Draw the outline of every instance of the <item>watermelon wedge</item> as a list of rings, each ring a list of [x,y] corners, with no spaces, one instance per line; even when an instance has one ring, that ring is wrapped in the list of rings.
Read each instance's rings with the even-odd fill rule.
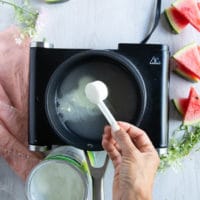
[[[197,97],[198,95],[196,91],[192,86],[190,89],[190,90],[189,94],[187,98],[173,99],[172,101],[174,104],[178,112],[183,116],[185,115],[186,111],[188,106],[189,100],[192,96],[193,95],[195,94]]]
[[[189,23],[189,21],[180,13],[175,9],[177,8],[175,8],[171,6],[172,7],[170,7],[166,9],[165,9],[164,13],[173,31],[177,34],[181,32]]]
[[[191,25],[195,27],[199,32],[200,30],[200,14],[199,9],[197,5],[197,2],[194,0],[177,0],[171,5],[189,21]]]
[[[183,118],[183,124],[186,125],[192,125],[200,122],[200,97],[196,92],[194,88],[191,89],[191,90],[189,99],[187,108],[185,112],[185,114]]]
[[[180,64],[179,69],[177,69],[180,73],[180,71],[185,73],[186,74],[190,74],[193,76],[197,77],[197,80],[200,79],[200,59],[199,48],[196,43],[191,43],[193,44],[190,44],[181,49],[173,55],[173,59],[174,58],[176,62]],[[186,70],[183,70],[184,69]]]
[[[177,74],[181,76],[187,80],[194,82],[199,82],[200,80],[196,75],[189,70],[183,65],[177,62],[176,63],[176,68],[174,70]]]
[[[183,117],[183,124],[186,125],[192,125],[200,122],[200,97],[197,93],[195,89],[192,87],[191,86],[188,98],[173,99],[173,102],[175,106],[178,111]]]
[[[179,113],[183,116],[185,113],[187,109],[188,103],[188,98],[183,98],[179,99],[173,99],[172,101],[176,108]]]
[[[168,21],[173,31],[177,34],[179,34],[189,23],[188,19],[187,19],[174,7],[172,6],[168,8],[164,11],[166,18]],[[200,2],[198,2],[197,4],[199,11],[200,9]]]

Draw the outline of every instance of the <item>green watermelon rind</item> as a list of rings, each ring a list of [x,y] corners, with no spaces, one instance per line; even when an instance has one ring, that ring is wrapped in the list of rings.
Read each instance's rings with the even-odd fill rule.
[[[185,113],[183,117],[183,121],[182,124],[185,125],[194,125],[199,123],[200,121],[200,116],[196,117],[198,116],[195,114],[200,113],[196,111],[200,111],[199,109],[200,107],[200,103],[199,101],[200,97],[194,87],[191,87],[188,99],[188,105]],[[192,116],[189,117],[190,119],[185,119],[187,114],[188,114],[188,111],[189,107],[193,108],[191,109],[193,110],[189,110],[189,114],[190,113],[194,114],[193,118]],[[196,102],[195,103],[194,102],[194,98],[195,100],[196,101],[198,101],[198,110],[194,110],[196,109],[193,104],[197,105]],[[188,118],[188,116],[186,117]]]
[[[184,16],[180,13],[179,12],[173,5],[169,7],[164,10],[164,14],[172,30],[172,32],[176,34],[180,34],[187,25],[190,24],[188,20],[188,19],[184,18],[186,17]],[[178,18],[180,20],[182,20],[182,24],[180,26],[178,22],[177,22]],[[200,2],[197,2],[198,9],[200,9]],[[177,12],[175,16],[175,11],[173,10],[174,8]],[[178,12],[180,16],[176,16],[178,15]]]
[[[200,31],[200,15],[198,16],[199,18],[198,17],[198,22],[193,19],[192,20],[185,15],[183,11],[183,13],[180,11],[184,16],[187,20],[188,18],[189,23],[195,28],[199,31]],[[179,3],[180,4],[181,4],[183,0],[176,0],[176,1],[172,3],[172,6],[176,8],[178,10]],[[197,10],[199,7],[197,2],[197,4]],[[187,9],[188,11],[188,8]]]
[[[182,29],[181,30],[178,26],[177,27],[175,23],[173,23],[173,20],[169,12],[169,9],[171,8],[167,8],[166,10],[165,8],[164,14],[167,20],[168,21],[171,28],[174,33],[177,34],[181,33]]]
[[[183,125],[185,126],[188,125],[186,126],[190,125],[194,125],[200,123],[200,119],[197,119],[193,121],[183,121]]]
[[[177,57],[179,57],[179,55],[180,55],[184,52],[185,52],[192,47],[194,47],[198,45],[194,42],[191,43],[185,46],[176,52],[173,56],[173,57],[176,61]]]
[[[172,103],[173,103],[176,109],[179,113],[179,114],[183,115],[183,112],[179,103],[179,100],[177,99],[172,99]]]
[[[174,54],[172,57],[178,62],[179,62],[179,57],[184,53],[188,51],[186,50],[189,50],[195,47],[197,47],[197,44],[194,42],[191,43],[185,46]],[[190,69],[190,71],[198,78],[196,79],[200,79],[200,71],[199,74],[196,73]],[[199,68],[200,70],[200,65]],[[185,67],[187,67],[186,65]]]
[[[173,71],[185,79],[190,81],[194,83],[195,83],[199,82],[199,78],[198,77],[194,78],[188,75],[188,74],[181,70],[177,68]]]
[[[184,125],[192,125],[200,123],[200,116],[197,118],[193,120],[188,120],[190,119],[185,120],[186,112],[188,112],[188,108],[189,104],[192,100],[191,98],[197,97],[195,96],[198,95],[195,89],[196,88],[191,87],[190,89],[189,96],[186,98],[172,99],[172,101],[176,109],[183,118],[182,123]],[[200,105],[200,104],[198,101],[199,105]]]

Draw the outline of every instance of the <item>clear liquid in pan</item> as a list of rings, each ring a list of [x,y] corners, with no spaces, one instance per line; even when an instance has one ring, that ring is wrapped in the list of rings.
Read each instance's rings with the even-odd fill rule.
[[[57,111],[62,117],[63,122],[67,121],[81,121],[86,118],[96,116],[100,114],[98,107],[94,104],[92,103],[86,98],[84,90],[87,83],[94,81],[94,79],[90,77],[84,77],[79,80],[77,88],[76,88],[72,90],[67,93],[62,92],[66,90],[66,86],[63,82],[62,87],[60,91],[60,95],[57,95],[56,101],[57,105]],[[84,110],[84,113],[79,111]]]
[[[139,95],[138,86],[132,75],[127,71],[120,67],[116,67],[115,63],[102,60],[90,60],[92,61],[83,62],[79,63],[73,67],[73,70],[66,72],[66,76],[61,82],[57,89],[55,100],[56,111],[59,118],[64,127],[77,135],[84,138],[97,141],[100,141],[102,137],[104,126],[108,124],[105,118],[102,114],[97,106],[89,101],[85,95],[85,87],[87,83],[98,80],[103,81],[107,85],[109,94],[105,102],[108,107],[116,119],[116,120],[131,121],[138,118],[137,114],[140,108],[138,99]]]

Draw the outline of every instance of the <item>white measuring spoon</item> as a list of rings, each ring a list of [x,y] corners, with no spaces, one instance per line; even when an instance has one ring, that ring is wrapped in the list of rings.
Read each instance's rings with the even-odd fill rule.
[[[115,119],[103,101],[104,100],[107,98],[108,94],[108,90],[106,86],[103,82],[99,81],[95,81],[87,84],[85,88],[85,92],[88,99],[93,103],[97,105],[111,126],[112,130],[112,132],[116,132],[116,131],[120,130],[120,128],[117,123]],[[104,165],[100,168],[94,168],[91,164],[89,160],[88,156],[86,156],[89,168],[92,176],[93,188],[93,199],[98,200],[104,200],[103,183],[103,178],[108,162],[109,158],[107,154],[106,156],[106,159]]]
[[[91,82],[86,85],[85,90],[86,97],[93,103],[97,105],[107,120],[110,125],[111,125],[112,131],[112,132],[116,132],[116,131],[120,130],[120,128],[112,114],[103,101],[104,100],[107,98],[108,94],[108,90],[106,85],[101,81],[93,81],[95,82]]]

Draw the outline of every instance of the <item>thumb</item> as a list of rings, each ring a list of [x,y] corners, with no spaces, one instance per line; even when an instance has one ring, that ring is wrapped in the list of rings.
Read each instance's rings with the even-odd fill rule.
[[[120,130],[113,133],[112,132],[113,137],[116,141],[120,147],[122,151],[123,154],[125,155],[129,155],[133,153],[134,152],[138,151],[137,147],[135,146],[128,133],[122,129],[120,129]]]

